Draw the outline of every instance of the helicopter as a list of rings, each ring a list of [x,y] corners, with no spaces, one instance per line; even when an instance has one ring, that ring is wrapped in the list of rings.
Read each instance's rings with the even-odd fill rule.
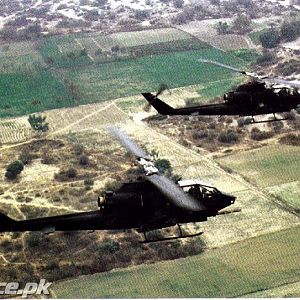
[[[235,203],[235,197],[221,192],[216,188],[198,180],[181,180],[176,184],[159,172],[154,163],[147,154],[122,131],[116,127],[110,127],[109,131],[135,158],[144,174],[135,181],[123,183],[117,191],[105,191],[104,196],[97,199],[99,210],[85,212],[17,221],[5,215],[0,212],[0,232],[42,231],[46,233],[51,233],[57,231],[92,230],[116,230],[135,229],[139,232],[144,232],[145,242],[152,242],[197,236],[204,232],[187,235],[183,235],[180,224],[185,223],[206,221],[208,217],[212,217],[225,212],[219,211]],[[180,235],[157,240],[148,240],[146,232],[167,227],[178,225]]]
[[[250,82],[239,85],[235,90],[230,91],[223,96],[224,103],[210,104],[179,108],[173,108],[157,97],[167,88],[164,84],[156,95],[149,93],[141,93],[144,97],[160,114],[165,115],[237,115],[241,117],[248,116],[252,117],[249,123],[259,123],[286,120],[286,118],[278,119],[274,113],[288,112],[300,106],[300,94],[298,90],[300,87],[300,81],[289,81],[265,76],[261,76],[257,74],[237,69],[233,67],[217,62],[203,59],[199,59],[200,62],[209,63],[247,76],[251,78]],[[274,119],[263,121],[256,121],[253,116],[266,114],[274,114]]]

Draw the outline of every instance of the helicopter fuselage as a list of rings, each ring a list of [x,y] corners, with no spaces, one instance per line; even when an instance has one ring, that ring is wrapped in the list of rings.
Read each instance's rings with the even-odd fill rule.
[[[216,216],[220,210],[234,203],[235,197],[221,193],[216,188],[207,188],[196,185],[189,187],[188,193],[203,203],[207,209],[203,211],[193,211],[185,210],[174,205],[157,189],[156,189],[147,181],[138,181],[123,184],[119,190],[115,192],[107,191],[101,202],[99,198],[98,204],[100,209],[96,211],[84,212],[66,215],[49,217],[20,221],[15,221],[3,215],[0,216],[1,221],[0,232],[9,231],[43,231],[47,232],[60,231],[85,230],[141,229],[145,231],[172,226],[181,223],[199,222],[206,221],[208,217]]]

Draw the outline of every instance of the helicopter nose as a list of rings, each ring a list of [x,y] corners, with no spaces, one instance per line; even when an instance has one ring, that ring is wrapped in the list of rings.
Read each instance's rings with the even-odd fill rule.
[[[233,205],[235,203],[236,197],[231,195],[225,194],[223,200],[224,204],[224,208],[228,206]]]

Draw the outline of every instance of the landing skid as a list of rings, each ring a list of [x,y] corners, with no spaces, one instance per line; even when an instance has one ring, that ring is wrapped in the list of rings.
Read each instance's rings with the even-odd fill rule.
[[[256,124],[263,123],[267,123],[281,121],[288,120],[288,118],[277,118],[275,114],[273,112],[274,118],[275,119],[268,120],[256,121],[254,118],[254,116],[250,116],[252,117],[248,119],[250,119],[250,122],[245,124],[245,125]]]
[[[151,240],[148,239],[145,231],[143,232],[144,236],[144,241],[140,241],[141,244],[152,243],[160,242],[165,241],[175,240],[180,239],[190,238],[199,236],[203,234],[205,232],[200,232],[193,234],[184,235],[182,232],[182,230],[179,224],[177,224],[179,231],[180,235],[179,236],[169,237],[159,239],[155,239]]]

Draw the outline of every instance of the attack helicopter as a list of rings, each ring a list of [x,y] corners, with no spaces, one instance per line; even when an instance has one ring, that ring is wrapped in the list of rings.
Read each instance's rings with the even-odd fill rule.
[[[135,158],[138,165],[140,165],[143,173],[136,181],[123,183],[117,191],[106,191],[103,197],[98,197],[98,210],[85,212],[17,221],[1,213],[0,218],[0,232],[42,231],[46,233],[57,231],[92,230],[108,230],[135,229],[139,232],[144,232],[145,242],[152,242],[197,236],[204,232],[187,235],[183,234],[179,224],[206,221],[208,217],[212,217],[225,212],[221,210],[235,203],[235,197],[221,192],[216,188],[198,180],[181,180],[176,184],[168,178],[161,174],[149,156],[122,131],[115,127],[110,127],[109,131]],[[168,227],[178,225],[180,235],[157,240],[149,240],[146,235],[147,231]]]
[[[209,63],[247,76],[252,79],[247,83],[240,85],[235,89],[223,95],[224,102],[220,103],[179,108],[173,108],[158,98],[165,88],[165,84],[156,95],[147,92],[142,94],[149,103],[162,115],[216,115],[220,116],[225,115],[237,115],[241,117],[248,116],[252,117],[250,123],[272,122],[275,121],[286,120],[286,118],[278,119],[275,114],[278,113],[288,112],[300,106],[300,95],[299,91],[300,85],[300,81],[290,81],[274,78],[267,76],[261,76],[257,74],[237,69],[236,68],[213,61],[200,59],[199,62]],[[259,115],[264,115],[266,114],[274,114],[274,119],[263,121],[255,121],[254,116]]]

